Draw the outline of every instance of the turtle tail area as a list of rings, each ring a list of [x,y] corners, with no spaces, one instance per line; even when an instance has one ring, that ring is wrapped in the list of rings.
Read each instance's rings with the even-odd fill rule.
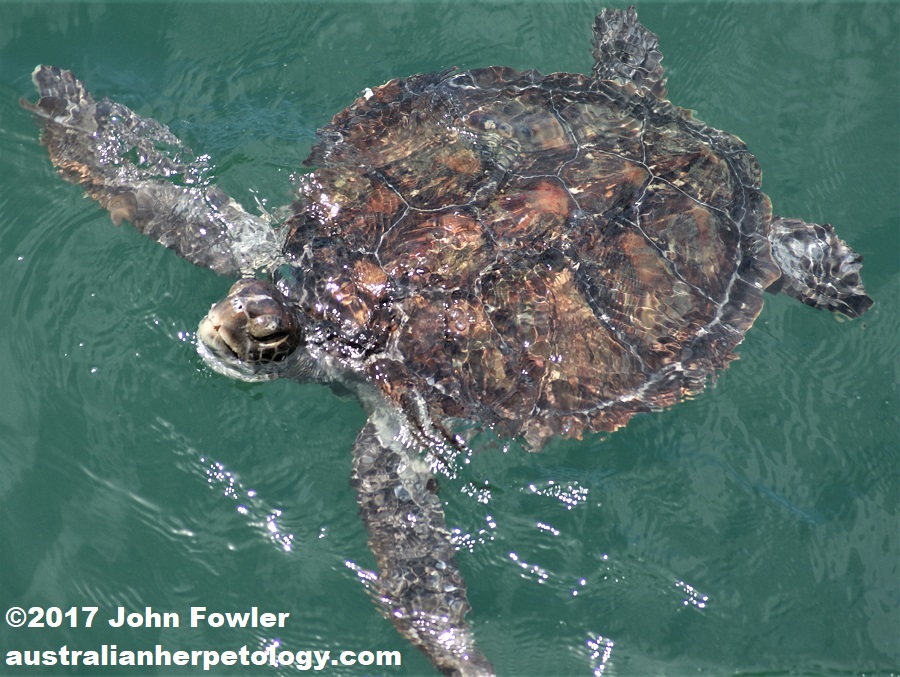
[[[799,219],[773,217],[769,232],[773,258],[783,274],[768,290],[774,293],[782,292],[808,305],[839,313],[852,318],[864,314],[873,304],[873,300],[867,294],[861,282],[860,273],[863,258],[838,238],[832,226],[807,223]]]

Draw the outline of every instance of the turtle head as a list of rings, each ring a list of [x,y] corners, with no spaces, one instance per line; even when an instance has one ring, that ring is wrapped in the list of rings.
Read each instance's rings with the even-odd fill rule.
[[[304,324],[299,310],[271,283],[254,279],[242,279],[233,285],[225,299],[213,305],[198,327],[198,350],[209,366],[216,371],[230,377],[248,381],[270,380],[284,375],[301,376],[311,358],[302,346],[304,342]]]

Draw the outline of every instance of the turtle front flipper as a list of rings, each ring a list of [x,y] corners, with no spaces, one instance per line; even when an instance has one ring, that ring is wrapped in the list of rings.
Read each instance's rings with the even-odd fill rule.
[[[51,161],[66,181],[78,184],[107,210],[116,226],[127,219],[139,231],[173,250],[191,262],[229,276],[250,275],[273,264],[272,257],[281,250],[277,242],[279,234],[262,219],[250,214],[218,188],[207,183],[205,159],[194,156],[167,128],[154,120],[142,118],[125,106],[107,99],[96,101],[71,72],[48,66],[38,66],[31,77],[41,97],[35,104],[22,100],[22,105],[43,120],[42,143],[47,146]]]
[[[382,429],[392,427],[376,424],[390,419],[390,415],[382,412],[382,416],[372,417],[357,438],[354,448],[351,483],[356,490],[360,513],[369,533],[369,545],[377,560],[379,572],[373,591],[383,613],[391,620],[402,635],[423,651],[443,674],[477,676],[493,675],[493,668],[475,646],[473,634],[464,617],[469,608],[464,582],[455,562],[455,550],[445,523],[443,507],[436,493],[437,483],[424,461],[419,458],[415,444],[409,445],[400,439],[401,435]]]
[[[865,290],[859,277],[863,258],[838,238],[832,226],[807,223],[799,219],[791,218],[773,217],[769,230],[773,258],[783,274],[768,290],[774,292],[782,292],[808,305],[841,313],[852,318],[864,314],[874,303]]]
[[[664,100],[666,96],[666,77],[661,63],[662,55],[658,49],[658,37],[640,23],[633,6],[626,10],[604,9],[595,19],[593,27],[592,53],[595,60],[593,75],[596,80],[607,80],[615,82],[622,86],[631,83],[640,90]]]

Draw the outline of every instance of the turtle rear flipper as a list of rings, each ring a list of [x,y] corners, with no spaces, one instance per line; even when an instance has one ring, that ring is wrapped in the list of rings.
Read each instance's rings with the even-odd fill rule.
[[[390,619],[401,634],[425,653],[443,674],[476,677],[494,675],[493,667],[476,647],[473,633],[464,618],[469,608],[464,581],[455,561],[455,548],[445,524],[443,505],[437,494],[437,482],[418,453],[417,445],[408,443],[394,430],[396,415],[376,407],[376,411],[357,438],[354,446],[351,484],[356,489],[360,515],[368,530],[370,548],[375,555],[380,572],[370,589],[385,616]]]
[[[41,97],[35,104],[22,100],[22,105],[43,120],[42,142],[48,149],[51,161],[67,181],[81,185],[88,195],[108,210],[116,226],[127,220],[140,232],[172,249],[191,262],[229,276],[252,275],[254,271],[271,265],[278,235],[265,221],[248,213],[235,201],[218,188],[208,184],[206,159],[198,158],[163,125],[151,119],[143,118],[124,106],[108,99],[95,100],[71,72],[48,66],[38,66],[31,77]]]
[[[639,89],[661,99],[666,98],[666,77],[661,63],[662,55],[658,49],[658,37],[640,23],[633,6],[626,11],[605,9],[596,17],[593,27],[592,51],[595,61],[592,74],[596,80],[610,80],[622,85],[631,82]]]
[[[851,318],[864,314],[873,304],[873,300],[866,293],[859,275],[863,258],[837,237],[832,226],[807,223],[799,219],[791,218],[773,217],[769,232],[773,258],[781,270],[782,276],[768,290],[775,292],[780,291],[808,305],[841,313]]]

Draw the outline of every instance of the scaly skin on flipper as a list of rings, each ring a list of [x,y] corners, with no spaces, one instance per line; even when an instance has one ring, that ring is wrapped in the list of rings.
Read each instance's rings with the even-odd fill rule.
[[[464,617],[469,607],[464,581],[455,561],[455,550],[445,523],[443,507],[437,495],[437,482],[421,458],[413,438],[395,431],[376,413],[359,434],[354,447],[351,483],[356,490],[360,513],[369,533],[369,545],[376,557],[380,574],[373,584],[373,593],[385,616],[390,619],[402,635],[422,650],[444,674],[476,677],[493,674],[493,669],[475,645],[474,637]]]
[[[596,80],[612,80],[622,85],[629,83],[660,99],[666,99],[666,78],[661,64],[662,56],[658,49],[658,37],[639,23],[636,10],[632,7],[627,10],[604,10],[596,17],[593,27],[592,51],[595,61],[592,74]]]
[[[774,217],[769,228],[769,238],[772,244],[773,257],[781,270],[782,276],[774,285],[780,291],[808,305],[841,313],[852,318],[863,314],[873,305],[873,301],[866,293],[862,285],[859,273],[863,259],[838,238],[831,224],[822,225],[807,223],[799,219]]]
[[[96,101],[70,71],[40,65],[33,73],[33,80],[41,97],[35,105],[22,100],[22,105],[45,120],[41,141],[47,146],[51,160],[65,180],[81,185],[88,195],[108,210],[114,223],[118,225],[127,220],[140,232],[170,248],[189,261],[227,276],[252,275],[259,270],[268,270],[279,256],[281,235],[263,220],[250,214],[221,190],[204,182],[205,162],[197,158],[164,126],[154,120],[142,118],[126,107],[107,99]]]

